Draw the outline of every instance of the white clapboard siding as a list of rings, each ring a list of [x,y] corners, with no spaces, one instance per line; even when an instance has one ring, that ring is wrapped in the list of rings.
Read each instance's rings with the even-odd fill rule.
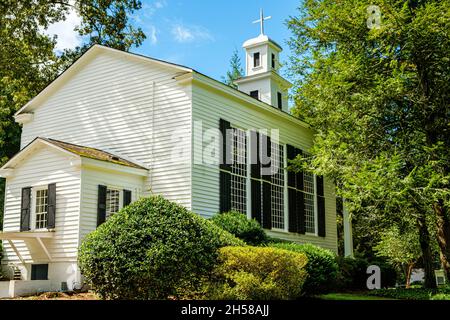
[[[173,78],[183,72],[178,69],[162,65],[126,54],[105,49],[95,49],[99,52],[80,62],[71,76],[49,93],[46,99],[35,102],[27,112],[34,112],[33,121],[24,124],[21,143],[22,148],[38,136],[52,138],[81,145],[99,148],[138,161],[151,168],[145,189],[149,193],[161,194],[190,208],[191,199],[190,190],[191,169],[189,160],[190,156],[191,111],[190,88],[179,86]],[[184,139],[188,151],[184,159],[170,157],[174,143],[172,137],[175,134]]]
[[[143,195],[144,182],[145,183],[144,177],[117,172],[108,171],[83,167],[81,175],[81,203],[80,226],[80,241],[89,233],[95,230],[97,226],[98,185],[101,185],[122,190],[124,189],[132,192],[132,201],[135,201]],[[121,190],[120,204],[121,208],[123,204],[123,194]]]
[[[218,129],[220,118],[230,121],[232,126],[236,126],[245,129],[279,129],[279,135],[280,143],[292,145],[307,151],[312,145],[313,131],[297,123],[264,110],[260,106],[242,101],[231,97],[205,86],[193,85],[193,122],[202,121],[203,131],[212,128]],[[219,166],[215,165],[211,166],[198,164],[193,164],[192,182],[193,186],[193,211],[207,217],[214,215],[219,211],[220,194],[219,187]],[[337,251],[336,212],[334,190],[329,180],[325,179],[326,227],[326,237],[302,236],[283,232],[278,236],[298,242],[309,242]],[[202,152],[202,145],[195,142],[200,133],[195,130],[193,147],[194,157]]]
[[[20,230],[21,191],[23,187],[33,187],[46,186],[52,183],[56,183],[56,202],[55,233],[53,239],[41,239],[46,245],[54,261],[65,261],[76,260],[78,244],[80,189],[80,169],[71,165],[70,157],[51,147],[46,146],[34,152],[21,163],[14,171],[14,176],[8,178],[6,185],[6,196],[3,227],[5,232],[11,231],[15,232]],[[14,239],[14,243],[27,263],[34,263],[42,261],[49,261],[36,240],[27,240],[26,242]],[[2,263],[20,263],[19,259],[7,241],[3,241],[4,251],[4,257]]]

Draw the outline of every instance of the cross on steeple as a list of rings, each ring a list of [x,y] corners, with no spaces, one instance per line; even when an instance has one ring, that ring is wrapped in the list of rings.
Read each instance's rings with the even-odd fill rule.
[[[264,21],[272,18],[271,16],[265,17],[264,16],[263,9],[261,7],[260,12],[260,19],[252,22],[255,23],[260,23],[261,35],[264,35]]]

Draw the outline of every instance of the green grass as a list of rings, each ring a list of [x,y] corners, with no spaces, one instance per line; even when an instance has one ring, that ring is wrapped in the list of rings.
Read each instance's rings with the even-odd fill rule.
[[[370,296],[363,293],[328,293],[330,294],[326,294],[317,296],[317,298],[324,300],[395,300],[395,299],[380,297],[374,296]]]

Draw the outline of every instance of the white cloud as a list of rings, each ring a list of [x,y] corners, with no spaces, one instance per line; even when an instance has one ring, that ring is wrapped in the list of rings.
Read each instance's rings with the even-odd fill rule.
[[[81,23],[81,18],[75,10],[71,9],[69,13],[64,21],[60,21],[49,26],[47,30],[43,31],[50,36],[57,35],[57,42],[55,50],[60,52],[65,49],[69,49],[74,48],[82,43],[82,39],[74,29],[77,26]]]
[[[154,6],[156,9],[160,9],[166,6],[167,4],[168,3],[164,0],[160,1],[156,1],[154,4]]]
[[[188,27],[178,23],[172,26],[171,32],[174,37],[175,41],[182,43],[188,43],[201,40],[212,41],[215,39],[206,28],[199,26],[190,26]]]
[[[150,30],[149,39],[151,44],[154,45],[158,42],[157,34],[157,30],[155,26],[150,26]]]

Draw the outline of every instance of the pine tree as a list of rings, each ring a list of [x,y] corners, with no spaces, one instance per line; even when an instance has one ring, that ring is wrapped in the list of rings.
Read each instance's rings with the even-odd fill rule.
[[[237,49],[235,49],[232,56],[230,60],[230,69],[227,73],[225,77],[222,77],[222,81],[227,85],[236,89],[237,89],[237,86],[234,81],[240,78],[244,75],[244,71],[241,64],[241,60]]]

